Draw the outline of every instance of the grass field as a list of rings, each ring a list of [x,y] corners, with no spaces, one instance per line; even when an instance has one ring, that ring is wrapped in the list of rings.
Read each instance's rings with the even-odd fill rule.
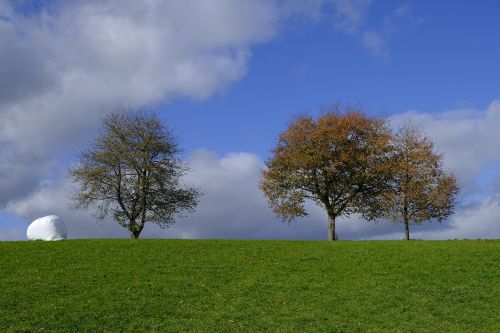
[[[341,241],[335,242],[313,241],[125,240],[78,240],[57,242],[0,242],[0,332],[57,332],[128,331],[132,332],[181,331],[382,332],[500,332],[500,241]]]

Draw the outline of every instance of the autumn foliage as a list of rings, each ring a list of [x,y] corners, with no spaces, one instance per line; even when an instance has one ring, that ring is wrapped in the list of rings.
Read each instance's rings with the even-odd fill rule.
[[[378,197],[387,189],[391,172],[389,160],[391,135],[385,120],[372,118],[365,115],[360,107],[337,105],[327,110],[316,120],[309,116],[298,116],[281,135],[264,172],[261,187],[273,210],[286,221],[291,222],[297,217],[308,215],[303,205],[307,198],[325,208],[329,219],[328,239],[332,240],[336,239],[335,228],[336,217],[358,213],[371,220],[383,215]]]
[[[459,190],[456,178],[453,173],[444,171],[442,165],[442,155],[436,153],[432,142],[417,128],[409,124],[404,124],[393,137],[393,144],[394,154],[392,159],[393,167],[393,175],[390,190],[384,193],[380,199],[385,206],[386,218],[394,222],[403,223],[405,227],[405,239],[409,241],[409,227],[410,223],[417,224],[432,220],[441,222],[453,213],[456,203],[456,196]]]
[[[328,217],[328,239],[336,240],[335,224],[336,218],[357,213],[366,219],[374,221],[384,218],[405,223],[408,238],[408,226],[409,222],[418,223],[432,219],[443,220],[453,212],[458,186],[454,176],[443,171],[441,165],[441,156],[432,152],[432,142],[420,136],[419,131],[409,128],[404,128],[397,134],[392,134],[385,119],[370,117],[364,113],[362,106],[345,106],[337,105],[328,109],[316,119],[306,115],[297,117],[279,137],[277,145],[272,149],[272,157],[267,161],[260,186],[268,200],[270,206],[284,221],[292,222],[295,218],[308,215],[303,204],[309,199],[325,209]]]

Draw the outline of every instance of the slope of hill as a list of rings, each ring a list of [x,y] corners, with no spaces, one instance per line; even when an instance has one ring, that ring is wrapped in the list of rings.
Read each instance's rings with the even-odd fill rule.
[[[500,241],[304,241],[151,240],[78,240],[57,242],[0,242],[0,332],[141,331],[267,331],[424,332],[500,332]]]

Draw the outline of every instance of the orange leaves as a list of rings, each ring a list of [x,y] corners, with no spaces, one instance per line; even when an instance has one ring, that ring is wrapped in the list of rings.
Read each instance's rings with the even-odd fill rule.
[[[432,219],[442,220],[452,213],[456,204],[455,197],[459,189],[456,179],[453,175],[442,170],[442,156],[433,152],[433,143],[417,129],[408,125],[403,127],[395,134],[391,133],[384,119],[372,118],[363,113],[362,107],[343,106],[337,105],[325,111],[317,120],[306,114],[295,118],[285,132],[281,133],[277,144],[272,151],[273,155],[267,162],[267,171],[263,171],[263,178],[260,185],[270,205],[276,213],[288,222],[299,216],[307,215],[303,205],[306,198],[311,199],[325,208],[329,216],[333,221],[337,216],[358,213],[371,220],[383,217],[396,221],[410,221],[416,223]]]
[[[395,222],[410,223],[421,223],[425,221],[434,219],[441,221],[453,213],[459,188],[457,181],[453,174],[442,169],[442,156],[434,152],[432,142],[423,135],[422,131],[406,123],[393,137],[394,156],[392,160],[393,170],[393,180],[390,190],[383,197],[386,213],[386,217]]]
[[[268,171],[264,172],[261,187],[275,212],[286,220],[290,220],[297,216],[305,215],[303,204],[304,198],[309,198],[325,208],[331,216],[347,215],[353,212],[369,211],[373,201],[364,199],[382,191],[387,177],[387,163],[390,133],[384,120],[369,117],[364,114],[361,107],[342,107],[338,105],[326,111],[316,120],[309,116],[299,116],[291,123],[286,131],[280,134],[278,144],[273,150],[273,157],[267,161]],[[377,215],[372,210],[373,216]]]

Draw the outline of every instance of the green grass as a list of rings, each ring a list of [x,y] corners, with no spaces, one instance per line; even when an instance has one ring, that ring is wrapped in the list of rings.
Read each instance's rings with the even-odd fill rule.
[[[124,240],[79,240],[58,242],[0,242],[0,332],[57,332],[128,331],[132,332],[181,331],[381,332],[500,332],[500,241],[342,241],[336,242],[314,241]]]

